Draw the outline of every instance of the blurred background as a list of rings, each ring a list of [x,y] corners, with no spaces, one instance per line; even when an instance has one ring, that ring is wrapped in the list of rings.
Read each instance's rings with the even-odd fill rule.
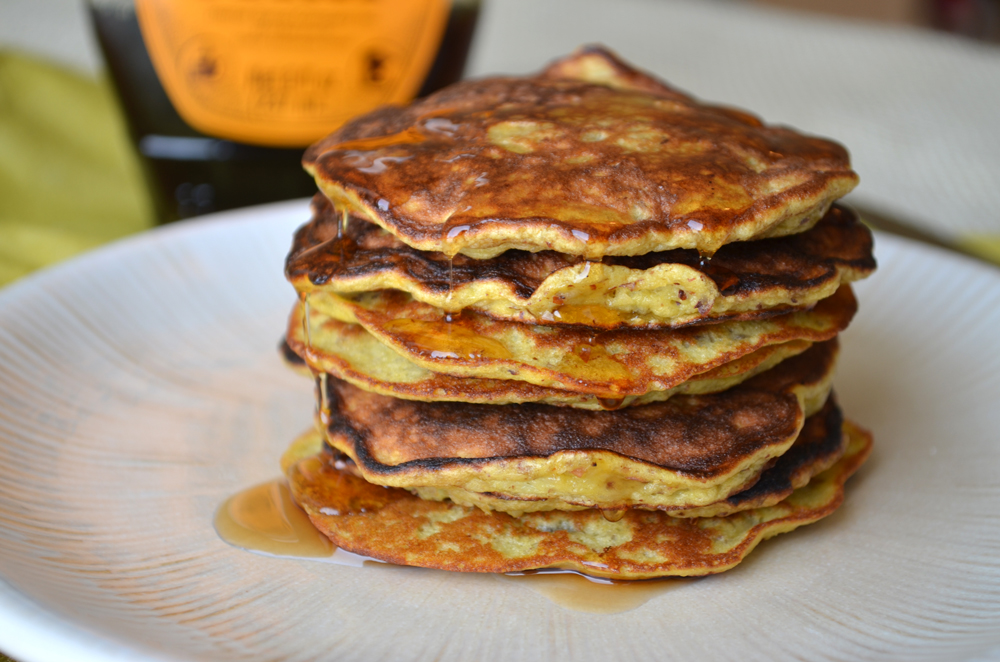
[[[465,74],[527,73],[582,43],[602,42],[636,64],[703,99],[747,108],[766,119],[839,140],[849,147],[863,183],[849,199],[882,226],[912,234],[1000,262],[1000,11],[1000,0],[484,0]],[[84,0],[0,0],[0,285],[102,243],[152,227],[163,218],[121,112]],[[224,208],[204,190],[189,186],[175,190],[180,217]]]
[[[940,31],[988,42],[1000,43],[1000,0],[701,0],[708,3],[760,5],[817,16],[905,26]],[[0,48],[21,49],[90,73],[99,72],[103,65],[97,44],[89,24],[84,0],[3,0],[0,4]],[[667,3],[673,0],[650,0]]]

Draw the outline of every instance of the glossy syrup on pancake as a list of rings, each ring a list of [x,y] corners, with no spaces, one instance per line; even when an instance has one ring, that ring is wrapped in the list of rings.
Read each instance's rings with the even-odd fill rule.
[[[836,143],[765,124],[749,113],[700,103],[620,61],[608,51],[592,48],[577,52],[534,77],[489,79],[462,82],[406,107],[385,107],[355,120],[308,149],[302,162],[335,205],[377,223],[414,248],[487,259],[510,249],[549,250],[595,258],[611,255],[635,255],[676,248],[693,248],[710,255],[725,243],[798,233],[818,221],[832,201],[849,192],[858,182],[845,149]]]
[[[362,325],[372,335],[411,362],[432,371],[462,377],[515,380],[612,399],[670,389],[699,374],[740,358],[765,346],[794,340],[821,341],[831,338],[847,326],[856,310],[856,300],[847,284],[811,309],[757,320],[733,321],[672,329],[623,329],[607,331],[572,326],[562,327],[529,325],[495,320],[467,311],[453,316],[416,301],[404,293],[387,290],[346,298],[319,291],[305,299],[311,307],[339,320]]]
[[[313,199],[313,219],[298,230],[286,262],[286,275],[301,295],[320,290],[336,293],[357,293],[382,289],[404,290],[419,301],[453,313],[468,307],[495,318],[538,324],[579,324],[606,329],[622,326],[677,326],[699,322],[760,317],[810,305],[834,292],[838,286],[867,276],[875,268],[870,232],[844,207],[834,206],[814,228],[794,236],[726,244],[707,262],[696,251],[681,249],[632,257],[605,257],[597,263],[547,250],[537,253],[512,250],[485,261],[415,250],[375,225],[354,217],[347,225],[322,194]]]
[[[255,553],[282,558],[315,560],[352,567],[363,566],[371,571],[381,567],[396,567],[373,558],[356,555],[338,548],[312,524],[303,510],[292,500],[287,483],[283,478],[249,488],[228,499],[217,511],[214,524],[221,539],[231,545]],[[631,610],[662,594],[679,588],[692,580],[676,579],[629,581],[599,579],[571,571],[529,571],[507,575],[493,575],[497,579],[541,595],[563,608],[588,613],[613,614]]]
[[[642,395],[610,399],[588,394],[540,386],[519,380],[500,380],[459,377],[435,372],[413,363],[380,342],[359,325],[339,322],[312,308],[307,319],[304,306],[296,304],[289,319],[285,347],[296,356],[295,369],[311,376],[311,372],[329,374],[368,391],[394,397],[430,402],[443,401],[469,402],[495,405],[531,402],[598,410],[610,410],[665,400],[675,395],[709,393],[724,390],[775,366],[783,360],[800,353],[812,346],[809,341],[797,340],[769,345],[693,377],[669,389],[652,391]]]

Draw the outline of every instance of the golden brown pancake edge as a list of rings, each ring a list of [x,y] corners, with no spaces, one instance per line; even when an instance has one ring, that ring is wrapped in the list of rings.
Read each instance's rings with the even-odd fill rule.
[[[692,248],[710,255],[727,243],[796,233],[807,229],[858,182],[845,149],[834,142],[764,124],[748,113],[701,103],[628,66],[607,50],[591,49],[575,53],[534,78],[496,78],[462,82],[403,108],[384,107],[349,123],[307,150],[302,162],[334,205],[376,223],[416,249],[487,258],[511,249],[557,252],[582,256],[635,255],[677,248]]]

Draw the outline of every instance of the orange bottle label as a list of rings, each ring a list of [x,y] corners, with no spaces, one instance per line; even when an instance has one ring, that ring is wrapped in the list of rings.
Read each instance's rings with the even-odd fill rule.
[[[294,147],[305,146],[325,136],[352,117],[383,104],[407,102],[416,95],[431,66],[442,39],[450,6],[449,0],[135,0],[136,11],[145,44],[164,89],[181,117],[197,130],[213,136],[254,144]]]

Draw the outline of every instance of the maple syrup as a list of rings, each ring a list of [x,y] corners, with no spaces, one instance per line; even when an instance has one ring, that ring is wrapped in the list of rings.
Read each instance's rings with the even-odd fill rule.
[[[223,540],[234,546],[271,555],[310,558],[327,558],[334,553],[335,546],[312,525],[306,514],[292,499],[289,488],[284,482],[276,480],[254,486],[231,497],[220,506],[216,513],[214,523],[217,532]]]
[[[512,358],[511,352],[499,341],[483,336],[462,324],[462,316],[457,314],[449,314],[445,322],[402,319],[391,320],[384,325],[385,331],[397,338],[415,352],[433,359],[445,358],[463,360],[487,359],[504,360]]]
[[[148,182],[157,220],[162,223],[232,208],[312,195],[316,186],[301,166],[302,148],[320,136],[286,148],[228,139],[196,129],[179,114],[163,86],[148,51],[133,4],[128,0],[89,0],[90,17]],[[416,96],[423,96],[457,81],[461,77],[480,9],[480,0],[454,0],[448,12],[442,39]],[[268,78],[261,81],[272,89],[283,89],[294,82]],[[368,57],[368,73],[377,78],[384,62]],[[307,59],[310,51],[302,49]],[[338,127],[329,125],[327,132]]]
[[[361,153],[377,150],[381,148],[399,145],[409,145],[421,143],[426,140],[426,136],[415,128],[411,127],[401,132],[385,136],[376,136],[368,138],[364,138],[336,144],[330,150],[357,151]]]
[[[632,374],[624,364],[614,358],[596,338],[591,338],[589,342],[582,342],[575,344],[572,351],[565,354],[555,366],[555,370],[569,375],[573,375],[582,373],[595,376],[599,376],[601,380],[611,386],[617,383],[629,383],[632,379]],[[616,393],[608,393],[601,396],[609,400],[620,398]]]
[[[626,512],[626,508],[620,508],[618,509],[602,509],[601,513],[605,520],[612,522],[618,522],[623,518]]]
[[[522,574],[496,575],[496,579],[528,589],[547,598],[555,604],[568,610],[598,614],[612,614],[630,611],[669,591],[678,589],[696,580],[689,578],[671,578],[636,581],[619,581],[595,578],[569,571],[551,571],[543,570]]]
[[[312,525],[304,511],[295,503],[285,482],[279,479],[256,485],[229,498],[217,510],[214,522],[215,528],[221,539],[231,545],[251,552],[284,558],[300,558],[360,568],[364,570],[396,566],[337,548]],[[656,597],[693,581],[681,578],[639,581],[619,581],[590,577],[573,571],[550,569],[503,575],[493,575],[496,579],[525,588],[545,597],[560,607],[574,611],[602,614],[620,613],[637,608]]]
[[[454,281],[454,254],[448,257],[449,264],[448,271],[448,291],[446,301],[450,303],[453,295]],[[450,313],[446,317],[446,321],[450,323],[452,320]]]
[[[553,311],[553,318],[564,324],[604,327],[615,327],[629,320],[632,315],[610,308],[606,305],[590,304],[564,304]]]

